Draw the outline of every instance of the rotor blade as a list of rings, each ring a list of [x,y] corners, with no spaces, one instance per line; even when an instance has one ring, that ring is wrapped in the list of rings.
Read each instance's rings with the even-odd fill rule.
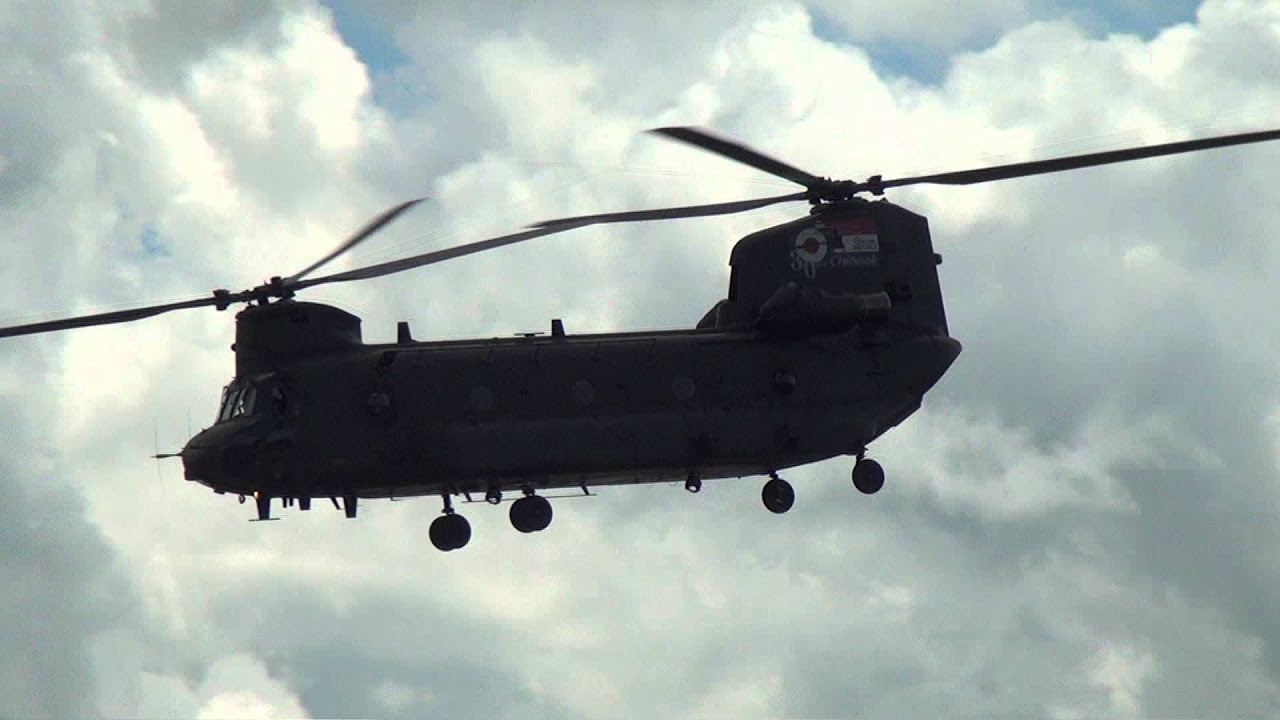
[[[784,195],[748,200],[637,211],[629,211],[563,218],[536,223],[533,227],[541,228],[568,225],[575,227],[597,224],[700,217],[743,212],[783,202],[807,199],[807,193],[801,192]]]
[[[373,218],[333,251],[318,261],[285,280],[285,285],[291,285],[366,239],[391,222],[403,213],[426,198],[417,198],[396,205]]]
[[[966,185],[1069,170],[1228,146],[1280,139],[1280,130],[1268,130],[1161,144],[1142,147],[1108,151],[960,171],[864,183],[865,188],[879,187],[886,188],[920,184]]]
[[[206,306],[217,305],[226,301],[217,297],[203,297],[184,301],[133,309],[107,312],[36,323],[0,328],[0,338],[57,331],[85,327],[128,322],[145,318],[176,310]]]
[[[522,242],[528,240],[595,224],[633,220],[691,217],[739,212],[781,202],[806,199],[807,193],[795,193],[787,195],[743,201],[657,210],[563,218],[542,223],[524,231],[362,268],[298,282],[291,287],[298,290],[317,285],[373,278],[400,272]]]
[[[293,286],[294,289],[301,289],[318,285],[379,277],[455,258],[477,253],[572,229],[582,225],[573,224],[533,229],[450,248],[424,253],[419,255],[344,272],[300,281]]]
[[[692,127],[666,127],[649,130],[649,132],[665,136],[742,163],[809,188],[822,183],[823,179],[759,152],[735,141],[717,136],[706,130]]]

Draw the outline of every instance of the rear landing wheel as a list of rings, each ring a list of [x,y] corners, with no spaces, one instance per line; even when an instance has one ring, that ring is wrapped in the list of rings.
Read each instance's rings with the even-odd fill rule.
[[[868,495],[875,494],[883,487],[885,480],[884,470],[879,463],[872,459],[864,458],[857,461],[852,472],[852,481],[856,488],[861,492]]]
[[[513,502],[509,512],[509,517],[513,526],[522,533],[530,533],[542,531],[552,522],[552,507],[546,498],[530,494]]]
[[[771,479],[764,486],[762,492],[762,499],[765,506],[768,510],[776,514],[781,514],[790,510],[793,505],[795,497],[794,490],[789,482],[773,474]]]
[[[433,521],[429,530],[429,536],[432,543],[436,548],[442,551],[449,551],[462,548],[468,543],[471,536],[471,529],[468,521],[463,516],[453,513],[440,516]]]

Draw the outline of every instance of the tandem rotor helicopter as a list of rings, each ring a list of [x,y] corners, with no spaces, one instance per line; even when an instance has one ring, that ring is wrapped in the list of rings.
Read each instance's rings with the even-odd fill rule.
[[[192,300],[2,328],[0,338],[133,321],[177,310],[247,304],[236,316],[235,376],[224,390],[216,422],[190,439],[179,455],[187,479],[256,502],[257,520],[270,520],[272,498],[308,511],[313,498],[327,498],[354,518],[358,499],[439,495],[444,509],[428,529],[433,545],[444,552],[464,547],[472,536],[469,523],[453,506],[453,497],[479,495],[496,506],[511,492],[510,521],[523,534],[544,530],[553,518],[546,491],[684,479],[687,491],[698,493],[704,479],[766,475],[761,500],[773,514],[789,511],[796,495],[778,471],[841,455],[855,455],[852,484],[865,495],[879,492],[886,478],[880,465],[865,455],[871,442],[913,414],[962,349],[949,334],[927,219],[883,199],[867,201],[891,188],[922,184],[967,185],[1280,138],[1279,129],[897,179],[835,180],[817,176],[696,127],[671,127],[652,131],[799,184],[802,192],[749,200],[557,219],[508,235],[320,277],[311,274],[381,229],[420,200],[405,202],[381,213],[332,252],[301,271],[236,293],[221,289]],[[417,342],[402,321],[395,344],[363,344],[360,319],[331,305],[293,300],[295,293],[314,286],[379,277],[590,225],[730,214],[796,200],[811,204],[808,216],[746,235],[732,248],[728,293],[690,330],[571,334],[555,319],[550,334],[455,341]]]

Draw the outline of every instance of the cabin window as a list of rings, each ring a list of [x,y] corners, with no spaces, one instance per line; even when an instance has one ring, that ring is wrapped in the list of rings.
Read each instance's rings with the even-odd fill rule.
[[[271,407],[275,414],[281,416],[285,415],[289,408],[288,398],[280,386],[276,385],[271,388],[270,394],[271,400]]]
[[[678,400],[685,402],[689,401],[694,397],[696,390],[694,380],[686,376],[678,376],[673,379],[671,388],[673,396]]]
[[[595,397],[595,393],[593,385],[588,381],[584,379],[580,379],[573,384],[572,389],[572,393],[575,403],[580,407],[587,407],[592,403]]]
[[[471,391],[468,400],[471,410],[475,412],[488,412],[494,407],[494,395],[492,391],[489,387],[482,385],[476,385]]]

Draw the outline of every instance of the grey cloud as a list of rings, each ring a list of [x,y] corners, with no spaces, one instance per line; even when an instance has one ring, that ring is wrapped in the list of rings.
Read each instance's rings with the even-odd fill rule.
[[[12,449],[2,463],[4,482],[0,484],[0,501],[12,517],[0,527],[0,584],[0,602],[5,620],[0,626],[0,642],[7,650],[0,664],[0,714],[15,717],[64,717],[96,714],[96,666],[92,652],[93,637],[131,615],[133,599],[128,579],[117,564],[117,557],[97,529],[87,522],[78,490],[73,485],[46,472],[31,458],[14,457]],[[39,441],[20,424],[21,410],[5,401],[6,438],[18,448],[36,449]]]

